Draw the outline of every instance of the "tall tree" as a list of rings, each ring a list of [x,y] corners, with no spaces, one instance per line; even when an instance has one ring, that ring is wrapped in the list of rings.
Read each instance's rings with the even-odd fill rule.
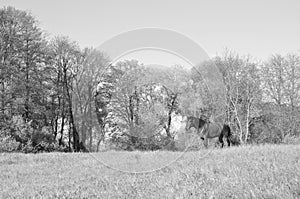
[[[102,84],[107,74],[106,70],[109,66],[108,58],[104,56],[104,54],[94,49],[90,49],[86,48],[83,52],[83,56],[84,56],[82,64],[78,65],[77,74],[74,80],[74,92],[75,94],[73,100],[74,100],[75,114],[77,126],[79,127],[82,141],[84,145],[86,145],[87,133],[89,137],[89,150],[92,151],[93,137],[93,132],[97,131],[97,126],[100,125],[100,131],[104,133],[102,122],[98,124],[96,112],[101,108],[103,109],[106,107],[100,107],[96,108],[95,104],[99,105],[97,100],[94,98],[99,95],[103,95],[107,93],[101,93],[98,85]],[[100,135],[99,137],[103,138],[105,135]],[[100,96],[96,99],[102,98]]]
[[[55,72],[56,72],[56,96],[58,103],[58,114],[59,114],[56,118],[61,121],[60,134],[59,141],[61,145],[63,141],[64,131],[66,126],[68,130],[68,141],[70,151],[71,149],[71,141],[73,141],[73,150],[76,152],[80,150],[79,139],[79,135],[75,123],[73,109],[73,91],[74,87],[73,83],[78,68],[78,64],[81,64],[82,59],[82,55],[80,50],[78,46],[75,42],[71,42],[67,37],[56,37],[51,43],[52,54]],[[65,122],[68,122],[67,127]]]
[[[258,106],[261,102],[261,83],[259,70],[258,63],[252,61],[249,56],[241,57],[239,55],[232,52],[226,51],[223,57],[216,57],[215,60],[216,64],[221,72],[223,76],[223,81],[226,89],[227,117],[229,122],[237,129],[239,140],[242,143],[247,143],[249,136],[249,124],[252,117],[256,117],[258,113]]]
[[[300,77],[300,57],[295,54],[289,54],[284,56],[277,54],[271,57],[263,66],[262,71],[264,90],[266,101],[274,104],[273,109],[270,111],[274,116],[272,120],[272,125],[281,131],[281,141],[287,135],[293,135],[297,134],[298,125],[299,121],[297,118],[299,118],[299,105],[300,97],[299,99]]]
[[[11,7],[0,9],[0,59],[0,88],[1,107],[0,116],[6,121],[11,121],[13,116],[17,116],[21,115],[27,124],[31,121],[31,125],[36,129],[41,130],[42,127],[50,125],[47,118],[47,106],[46,89],[47,83],[44,77],[44,72],[47,67],[48,62],[47,55],[47,43],[42,31],[38,26],[38,22],[29,12],[21,11]]]

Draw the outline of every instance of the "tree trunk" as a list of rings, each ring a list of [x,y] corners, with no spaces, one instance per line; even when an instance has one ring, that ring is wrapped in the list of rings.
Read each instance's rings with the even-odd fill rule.
[[[137,87],[135,87],[135,92],[136,106],[136,110],[134,116],[135,114],[135,123],[138,127],[139,123],[139,105],[140,101],[139,96],[137,91]]]
[[[101,140],[102,142],[104,138],[103,131],[103,127],[100,127],[99,132],[100,130],[100,137],[98,141],[97,142],[96,152],[99,152],[99,146],[100,148]]]
[[[247,108],[246,112],[247,110],[246,116],[246,125],[245,134],[244,143],[247,143],[249,132],[249,124],[250,110],[250,101],[247,107]]]
[[[93,139],[92,131],[89,131],[89,151],[92,151],[92,147]]]
[[[24,117],[25,122],[28,122],[29,120],[29,102],[30,92],[29,88],[30,90],[29,83],[29,64],[27,60],[26,64],[25,85],[26,94],[25,98],[25,102],[24,106],[25,110],[25,119]]]
[[[80,150],[79,139],[79,135],[76,128],[73,115],[72,106],[72,98],[71,94],[69,90],[67,78],[67,70],[65,66],[64,71],[64,85],[67,96],[68,103],[69,121],[70,126],[69,127],[69,133],[70,131],[72,132],[73,140],[73,149],[75,152],[79,152]]]
[[[175,103],[177,98],[177,94],[174,94],[171,98],[171,106],[169,107],[168,118],[168,122],[166,128],[165,128],[167,136],[171,139],[173,139],[173,138],[170,131],[172,119],[172,114],[174,110]]]
[[[1,83],[1,103],[2,101],[1,106],[1,111],[3,117],[5,113],[5,87],[4,80],[2,80]]]
[[[93,134],[93,121],[92,102],[93,104],[92,95],[93,97],[92,91],[92,87],[93,86],[89,85],[88,90],[89,99],[88,106],[88,132],[90,137],[90,141],[89,146],[90,151],[92,150]]]
[[[234,108],[235,117],[237,121],[239,130],[240,130],[239,139],[242,145],[243,143],[243,131],[240,119],[239,120],[237,109],[232,99],[231,98],[231,102]]]
[[[86,144],[86,139],[87,135],[86,137],[87,133],[87,128],[85,119],[83,119],[83,121],[81,123],[81,132],[80,130],[81,134],[81,141],[85,146]]]
[[[59,145],[62,145],[63,140],[64,126],[65,117],[64,112],[64,101],[62,107],[61,113],[62,111],[61,120],[61,130],[60,131],[61,135],[59,141]]]
[[[130,96],[129,99],[129,106],[130,120],[131,125],[133,128],[134,118],[134,109],[133,96]]]
[[[5,75],[6,71],[3,69],[7,67],[3,66],[5,65],[5,57],[2,57],[0,69],[0,74],[2,78],[1,80],[0,78],[1,86],[1,112],[3,117],[4,117],[5,111]]]

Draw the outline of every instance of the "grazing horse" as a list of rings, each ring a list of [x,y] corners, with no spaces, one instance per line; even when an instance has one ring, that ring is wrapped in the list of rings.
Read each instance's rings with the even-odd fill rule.
[[[188,118],[187,116],[186,127],[186,131],[193,127],[197,130],[197,134],[200,135],[202,140],[204,140],[204,145],[207,149],[208,145],[208,139],[210,139],[218,137],[222,148],[224,147],[223,137],[226,137],[227,143],[229,147],[231,143],[230,136],[231,138],[231,131],[229,125],[220,123],[210,122],[209,120],[205,120],[200,118],[192,117],[194,116],[189,116]]]

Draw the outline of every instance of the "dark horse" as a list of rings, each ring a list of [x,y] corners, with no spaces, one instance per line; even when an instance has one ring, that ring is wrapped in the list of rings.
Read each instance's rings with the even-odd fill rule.
[[[185,130],[188,130],[193,127],[197,130],[197,134],[199,135],[200,134],[202,140],[204,140],[204,145],[207,149],[208,145],[208,139],[210,139],[218,137],[220,143],[222,148],[224,147],[223,137],[226,137],[227,143],[229,147],[231,143],[230,136],[231,138],[231,131],[229,125],[220,123],[210,122],[209,120],[205,120],[200,118],[192,117],[194,116],[189,116],[188,118],[187,116],[186,126]]]

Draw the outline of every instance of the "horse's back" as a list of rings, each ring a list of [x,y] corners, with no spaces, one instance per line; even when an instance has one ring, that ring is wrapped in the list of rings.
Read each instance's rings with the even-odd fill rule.
[[[220,135],[222,131],[223,125],[222,125],[218,123],[210,123],[210,124],[207,130],[208,132],[206,133],[208,133],[207,137],[210,138],[214,138],[219,136]]]

